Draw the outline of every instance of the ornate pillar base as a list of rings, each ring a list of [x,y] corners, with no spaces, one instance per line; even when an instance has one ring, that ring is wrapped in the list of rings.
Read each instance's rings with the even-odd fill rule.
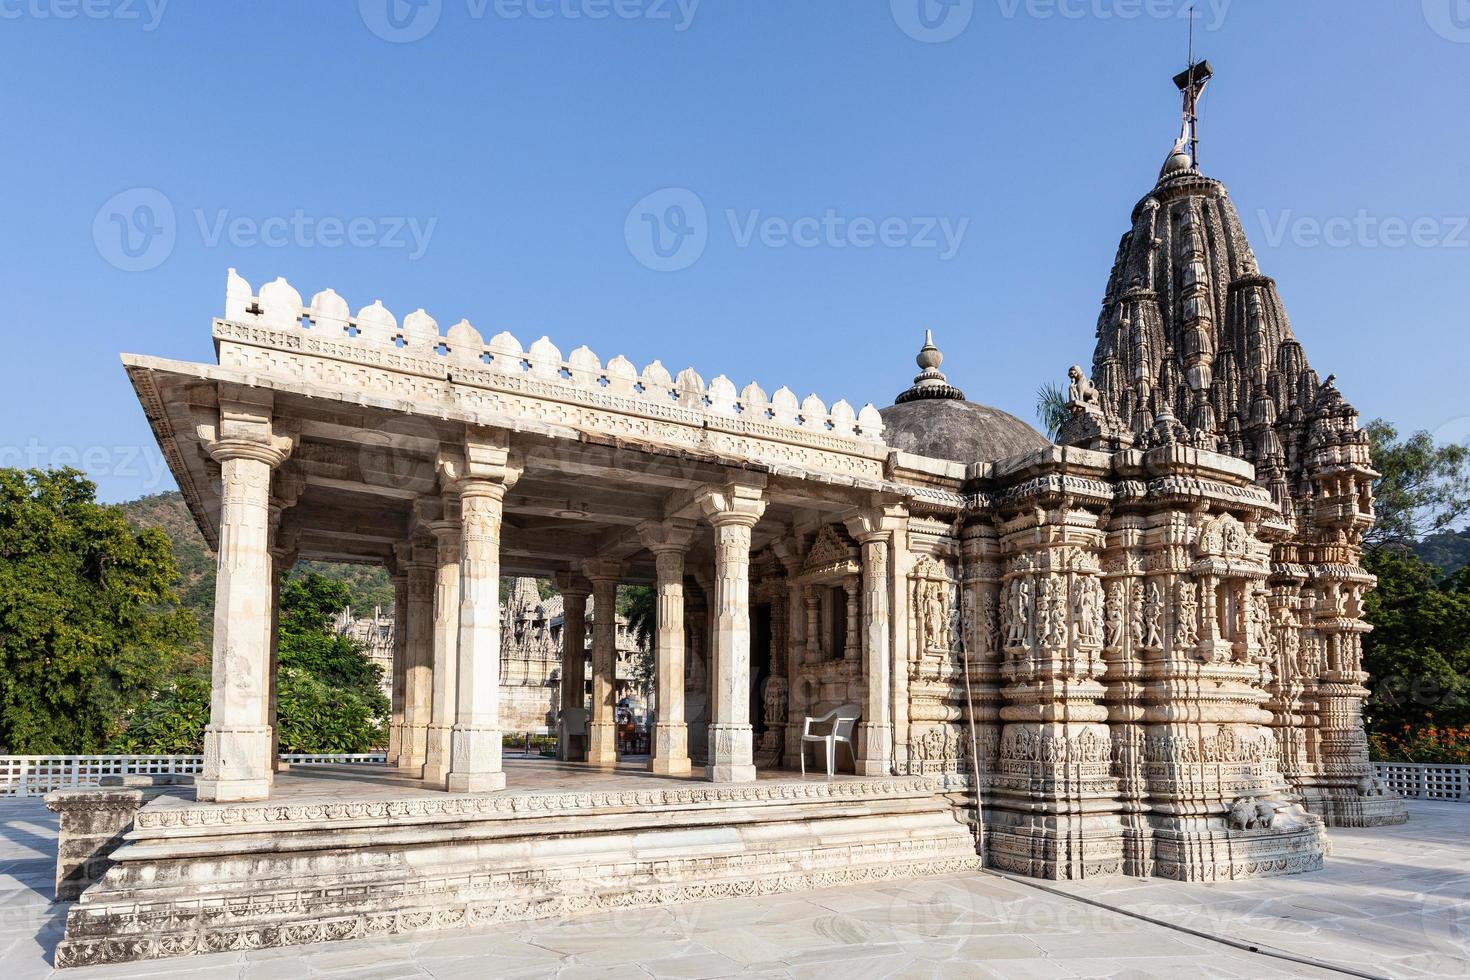
[[[611,768],[616,766],[618,759],[616,747],[616,726],[611,723],[594,723],[589,726],[589,744],[586,754],[586,762],[591,765]]]
[[[501,770],[501,732],[497,729],[457,727],[452,732],[452,757],[458,770],[449,772],[445,781],[447,791],[453,793],[476,793],[503,790],[506,785],[505,773]]]
[[[692,773],[692,765],[688,753],[688,735],[686,723],[656,723],[653,735],[654,744],[652,758],[650,762],[650,771],[656,774],[674,776],[686,776]]]
[[[427,756],[427,726],[406,724],[402,726],[400,738],[400,754],[397,767],[400,771],[420,772],[425,764]]]
[[[272,780],[270,772],[264,767],[271,741],[271,727],[265,726],[220,728],[207,725],[204,735],[205,759],[220,760],[213,775],[208,770],[195,782],[198,801],[241,802],[268,799]]]
[[[427,783],[440,787],[444,786],[451,767],[453,744],[452,740],[453,726],[431,724],[426,731],[426,746],[425,761],[422,768],[422,779]]]
[[[857,750],[857,760],[856,771],[858,775],[869,776],[887,776],[892,774],[893,763],[889,756],[892,742],[892,726],[885,724],[858,723],[854,745]]]
[[[1393,792],[1374,785],[1367,794],[1357,787],[1344,787],[1313,785],[1299,787],[1303,805],[1308,812],[1321,817],[1327,827],[1369,827],[1399,825],[1408,822],[1409,816],[1403,799]]]
[[[398,723],[390,724],[388,736],[388,743],[386,755],[386,764],[390,767],[396,767],[401,754],[400,743],[401,745],[402,726]]]
[[[709,763],[705,768],[706,779],[712,782],[725,783],[755,782],[758,773],[753,762],[753,728],[749,725],[731,725],[711,724],[710,729],[710,742]]]

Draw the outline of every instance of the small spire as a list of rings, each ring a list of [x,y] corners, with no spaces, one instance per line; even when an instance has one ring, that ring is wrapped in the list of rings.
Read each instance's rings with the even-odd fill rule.
[[[896,404],[923,399],[965,400],[963,392],[949,384],[946,375],[939,370],[945,356],[933,343],[932,330],[926,330],[924,344],[915,359],[921,372],[915,377],[913,386],[896,398]]]

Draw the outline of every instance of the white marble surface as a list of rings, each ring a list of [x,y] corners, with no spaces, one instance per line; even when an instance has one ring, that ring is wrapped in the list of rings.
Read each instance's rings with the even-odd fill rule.
[[[562,921],[534,921],[481,930],[53,971],[47,962],[60,934],[64,908],[50,904],[55,818],[35,800],[0,801],[0,975],[10,980],[55,977],[65,980],[170,976],[294,980],[305,977],[399,978],[668,977],[805,977],[847,980],[886,977],[1264,977],[1341,975],[1252,954],[1035,890],[1028,885],[980,875],[597,915]],[[1320,874],[1230,884],[1196,885],[1126,879],[1062,886],[1182,924],[1338,962],[1387,976],[1470,976],[1470,806],[1411,803],[1412,822],[1401,827],[1333,831],[1334,853]]]

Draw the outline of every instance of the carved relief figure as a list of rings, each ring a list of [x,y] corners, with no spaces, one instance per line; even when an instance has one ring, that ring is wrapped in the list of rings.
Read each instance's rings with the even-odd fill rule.
[[[1123,605],[1124,583],[1114,582],[1109,587],[1105,603],[1106,613],[1105,643],[1110,648],[1120,648],[1123,644],[1125,624],[1125,616]]]
[[[1095,644],[1099,637],[1099,611],[1096,581],[1089,577],[1076,579],[1073,588],[1073,613],[1079,641],[1086,644]]]
[[[1295,681],[1302,679],[1302,665],[1300,660],[1301,638],[1295,616],[1289,608],[1283,607],[1276,612],[1276,625],[1280,633],[1280,662],[1283,678]]]
[[[926,584],[924,591],[925,615],[925,639],[929,649],[948,650],[951,646],[949,635],[949,615],[946,591],[943,582],[931,581]]]
[[[1000,647],[1000,635],[998,603],[995,592],[988,590],[984,591],[981,635],[983,639],[985,654],[994,655]]]
[[[1024,577],[1012,581],[1009,608],[1009,627],[1007,639],[1007,646],[1015,648],[1023,648],[1028,646],[1029,627],[1032,611],[1032,591],[1029,579]]]
[[[1251,639],[1253,659],[1263,661],[1274,657],[1269,608],[1264,595],[1253,598],[1251,609]]]
[[[1191,582],[1181,582],[1178,587],[1177,615],[1174,639],[1176,646],[1187,648],[1195,646],[1199,640],[1199,615],[1198,586]]]
[[[767,679],[763,699],[764,707],[765,723],[768,729],[774,726],[786,724],[787,716],[788,693],[786,678],[779,676],[773,676]]]
[[[1147,586],[1142,606],[1142,640],[1141,645],[1145,648],[1157,649],[1162,647],[1163,643],[1161,630],[1164,610],[1164,601],[1162,591],[1157,581],[1152,581]]]
[[[1055,648],[1066,648],[1068,641],[1067,600],[1063,583],[1059,578],[1048,578],[1045,588],[1041,625],[1047,644]]]

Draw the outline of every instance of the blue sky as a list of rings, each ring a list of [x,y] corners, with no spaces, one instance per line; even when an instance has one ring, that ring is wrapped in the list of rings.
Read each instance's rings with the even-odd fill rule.
[[[1178,99],[1169,79],[1185,62],[1184,0],[951,0],[783,0],[390,0],[64,0],[0,0],[0,317],[8,354],[0,363],[0,465],[84,464],[110,501],[172,487],[117,357],[121,351],[212,361],[209,319],[222,311],[226,268],[236,266],[255,286],[282,274],[307,295],[330,285],[357,307],[379,298],[400,316],[422,305],[445,326],[467,316],[486,336],[506,328],[519,337],[681,367],[882,406],[910,382],[923,329],[934,329],[951,379],[972,397],[1032,420],[1035,388],[1090,358],[1102,289],[1132,206],[1150,187],[1178,129]],[[1470,132],[1461,119],[1470,75],[1470,2],[1463,0],[1200,0],[1198,49],[1219,72],[1204,105],[1202,166],[1229,185],[1265,272],[1275,276],[1307,354],[1365,412],[1462,440],[1470,431],[1463,363],[1470,308]],[[657,250],[641,214],[663,223]]]

